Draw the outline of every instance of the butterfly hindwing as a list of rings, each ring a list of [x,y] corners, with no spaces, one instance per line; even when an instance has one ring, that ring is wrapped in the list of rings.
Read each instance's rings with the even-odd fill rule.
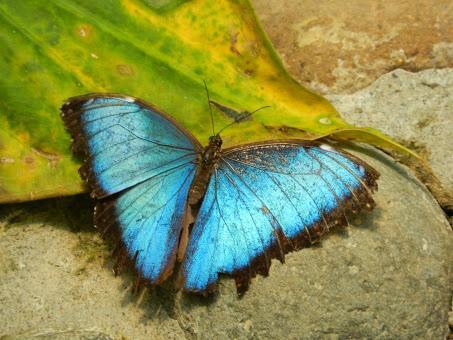
[[[258,273],[267,275],[271,258],[283,259],[285,253],[299,249],[311,243],[332,227],[347,224],[345,212],[357,212],[363,209],[371,210],[374,204],[370,193],[376,189],[377,172],[369,166],[351,155],[335,150],[326,144],[300,142],[281,142],[247,145],[223,151],[220,162],[212,175],[191,235],[181,274],[185,291],[205,293],[215,289],[219,274],[223,273],[234,276],[239,291],[246,289],[251,278]]]
[[[84,156],[85,162],[81,169],[82,178],[86,179],[94,197],[98,199],[95,211],[95,224],[104,233],[110,231],[118,237],[120,253],[135,262],[135,267],[141,277],[152,283],[160,283],[167,277],[173,268],[186,207],[189,189],[195,175],[197,155],[201,148],[196,140],[187,132],[176,125],[172,119],[151,106],[133,98],[117,95],[94,94],[70,99],[62,108],[62,117],[74,141],[73,146],[74,151]]]
[[[113,231],[113,235],[120,243],[116,251],[121,261],[124,254],[132,261],[140,277],[154,284],[161,283],[170,274],[175,262],[179,239],[184,221],[188,192],[196,171],[195,167],[190,163],[156,176],[127,190],[116,198],[109,200],[102,200],[96,205],[95,218],[95,224],[105,233],[109,230]]]

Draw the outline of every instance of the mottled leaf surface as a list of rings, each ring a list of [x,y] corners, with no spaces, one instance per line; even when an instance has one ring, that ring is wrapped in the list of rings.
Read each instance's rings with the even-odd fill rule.
[[[74,159],[69,149],[70,141],[59,116],[59,109],[66,98],[91,92],[109,92],[122,93],[142,98],[169,113],[205,145],[211,130],[207,102],[202,80],[207,82],[213,101],[240,112],[252,111],[267,104],[270,108],[261,110],[250,120],[226,130],[222,137],[227,147],[249,141],[292,137],[312,139],[328,135],[363,141],[382,147],[411,153],[372,129],[357,129],[344,122],[334,108],[323,98],[303,88],[290,77],[261,29],[248,1],[220,0],[156,0],[88,1],[52,0],[43,2],[4,0],[0,2],[0,138],[0,202],[9,202],[72,194],[82,192],[84,188],[77,172],[81,160]],[[214,110],[217,130],[231,121],[231,118],[220,110]]]

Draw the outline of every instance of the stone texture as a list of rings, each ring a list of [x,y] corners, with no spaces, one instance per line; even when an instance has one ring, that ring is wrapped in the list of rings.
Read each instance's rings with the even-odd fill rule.
[[[387,134],[408,147],[414,150],[427,159],[443,185],[448,192],[453,192],[453,155],[452,151],[453,131],[453,68],[440,70],[426,70],[416,73],[412,73],[402,70],[396,70],[384,75],[367,88],[350,95],[331,95],[327,97],[347,121],[357,126],[372,126]]]
[[[109,252],[90,224],[91,205],[86,196],[0,207],[0,331],[0,335],[27,338],[42,334],[47,338],[154,339],[164,338],[237,339],[263,338],[444,338],[448,329],[448,310],[450,305],[449,272],[453,258],[451,253],[452,237],[451,229],[442,212],[427,190],[403,168],[375,151],[363,148],[358,154],[381,172],[379,191],[376,195],[377,207],[373,213],[358,220],[347,231],[330,235],[320,245],[288,255],[284,266],[274,260],[269,277],[254,279],[250,289],[242,299],[237,299],[233,280],[222,279],[219,295],[207,299],[175,294],[171,284],[150,290],[141,297],[131,295],[132,279],[127,273],[114,278]]]
[[[387,1],[359,0],[348,1],[336,0],[325,1],[307,0],[303,1],[293,0],[282,1],[278,0],[252,0],[253,4],[265,30],[293,76],[302,83],[322,93],[334,93],[352,92],[370,84],[381,75],[399,67],[411,71],[417,71],[428,68],[436,68],[453,67],[453,3],[448,0],[431,1],[427,0],[391,0]]]
[[[0,337],[7,335],[26,339],[36,337],[55,339],[120,339],[124,337],[130,339],[162,339],[183,338],[184,334],[175,318],[170,318],[160,304],[150,305],[144,310],[137,306],[136,298],[125,287],[125,281],[114,277],[109,255],[105,243],[98,235],[91,223],[92,207],[86,195],[71,198],[0,207]]]

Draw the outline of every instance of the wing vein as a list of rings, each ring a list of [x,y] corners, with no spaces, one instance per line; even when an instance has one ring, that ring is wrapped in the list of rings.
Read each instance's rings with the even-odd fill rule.
[[[182,189],[186,184],[187,181],[193,173],[194,170],[191,170],[187,175],[183,182],[176,192],[169,197],[165,202],[165,203],[155,210],[153,212],[151,215],[153,215],[159,211],[163,208],[167,206],[167,204],[171,201],[178,195],[179,195]],[[163,215],[163,211],[161,211],[159,218],[158,223],[155,223],[155,225],[159,225],[161,220],[162,220]],[[177,211],[176,207],[173,211],[172,217],[171,221],[173,221],[175,215]],[[152,234],[150,238],[151,239],[153,238],[156,232],[157,228],[155,227],[152,232]],[[151,241],[148,245],[147,250],[148,252],[150,245],[151,247]],[[149,221],[150,217],[145,221]],[[167,239],[166,244],[168,244],[168,240]]]
[[[312,152],[309,152],[310,156],[314,157],[317,161],[321,163],[324,168],[328,170],[336,179],[346,187],[351,194],[352,198],[352,199],[356,201],[356,203],[360,203],[353,190],[346,181],[344,181],[341,177],[336,174],[334,170],[328,165],[324,163],[322,163],[321,162],[318,157],[312,154]],[[354,172],[353,171],[349,169],[349,171],[346,168],[348,166],[344,166],[346,171],[350,172]],[[336,194],[335,196],[338,202],[338,200]],[[346,219],[346,215],[344,215]],[[325,181],[324,177],[323,180]]]
[[[324,154],[342,167],[351,174],[351,175],[355,177],[357,181],[359,181],[361,185],[362,185],[370,196],[372,195],[372,193],[370,189],[365,182],[363,182],[362,178],[356,174],[347,166],[340,162],[330,155],[329,156],[328,152],[321,149],[323,153]]]
[[[265,256],[266,266],[267,271],[269,268],[269,260],[266,252],[267,248],[263,240],[261,233],[259,232],[259,228],[257,224],[255,219],[253,218],[253,214],[249,211],[251,210],[247,208],[246,210],[248,213],[255,227],[258,232],[257,233],[259,237],[262,246],[263,252],[264,258]],[[238,197],[242,202],[244,205],[250,207],[247,203],[247,199],[246,201],[242,196],[243,195],[245,196],[244,192],[242,191],[232,178],[230,178],[225,172],[225,176],[226,176],[231,179],[230,180],[236,189],[238,193]]]
[[[133,176],[140,177],[149,172],[160,168],[168,165],[184,158],[191,155],[188,154],[186,155],[180,157],[180,158],[172,160],[166,163],[160,165],[154,168],[147,169],[144,167],[137,170],[128,174],[130,176],[128,177]],[[160,174],[161,173],[158,174],[153,176],[149,178],[147,178],[142,181],[141,181],[138,183],[137,184],[141,183]],[[120,186],[125,183],[120,182],[122,183],[118,183],[117,186]],[[188,161],[190,162],[184,163],[185,164],[191,163],[194,161],[192,160]],[[142,171],[145,170],[146,169],[146,171]]]
[[[108,220],[103,224],[105,225],[103,233],[104,235],[110,228],[110,227],[116,223],[117,215],[119,218],[123,213],[123,212],[130,208],[131,205],[135,203],[135,201],[133,201],[128,205],[120,210],[115,210],[116,216],[110,216],[110,220]],[[147,181],[148,181],[167,173],[170,173],[179,169],[180,168],[184,167],[191,163],[192,162],[186,162],[188,163],[181,164],[177,166],[170,169],[165,170],[158,174],[141,182],[140,182],[129,188],[124,190],[124,191],[128,191]],[[96,215],[96,219],[98,219],[104,215],[109,210],[105,209],[107,210],[103,210],[100,214]],[[150,187],[146,189],[144,195],[148,194],[150,190],[154,188],[154,186],[150,186]],[[158,185],[159,181],[154,185]]]
[[[233,172],[241,181],[254,195],[261,203],[263,206],[267,208],[272,216],[274,221],[278,223],[280,230],[283,230],[281,223],[278,220],[263,201],[262,201],[256,193],[245,181],[236,170],[226,159],[222,157],[222,159]],[[272,221],[269,221],[274,233],[279,249],[280,255],[283,260],[284,256],[284,253],[281,244],[279,235],[278,230],[276,230]]]
[[[234,240],[236,239],[235,238],[224,217],[220,208],[220,206],[218,202],[217,193],[217,189],[216,192],[215,198],[218,211],[221,218],[228,230],[233,240]],[[247,238],[245,236],[244,237],[245,233],[239,233],[242,235],[240,235],[243,239],[245,241],[244,244],[246,245],[247,249],[247,253],[249,254],[249,258],[252,257],[250,252],[249,245]],[[250,265],[248,262],[247,265],[250,272]],[[216,176],[216,182],[217,180],[217,170],[215,170]],[[235,241],[236,245],[237,248],[237,244],[236,241]],[[237,263],[237,261],[234,262]]]

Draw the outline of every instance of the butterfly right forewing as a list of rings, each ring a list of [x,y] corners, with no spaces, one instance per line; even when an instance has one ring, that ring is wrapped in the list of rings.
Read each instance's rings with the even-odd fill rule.
[[[345,214],[373,209],[374,203],[371,194],[377,188],[376,181],[379,175],[373,168],[351,155],[316,142],[288,141],[275,141],[242,146],[222,151],[222,158],[213,174],[194,226],[180,275],[185,291],[204,293],[214,291],[220,274],[228,274],[235,277],[239,292],[247,289],[251,278],[258,273],[267,274],[271,258],[278,258],[283,261],[284,254],[311,244],[331,228],[347,224]]]

